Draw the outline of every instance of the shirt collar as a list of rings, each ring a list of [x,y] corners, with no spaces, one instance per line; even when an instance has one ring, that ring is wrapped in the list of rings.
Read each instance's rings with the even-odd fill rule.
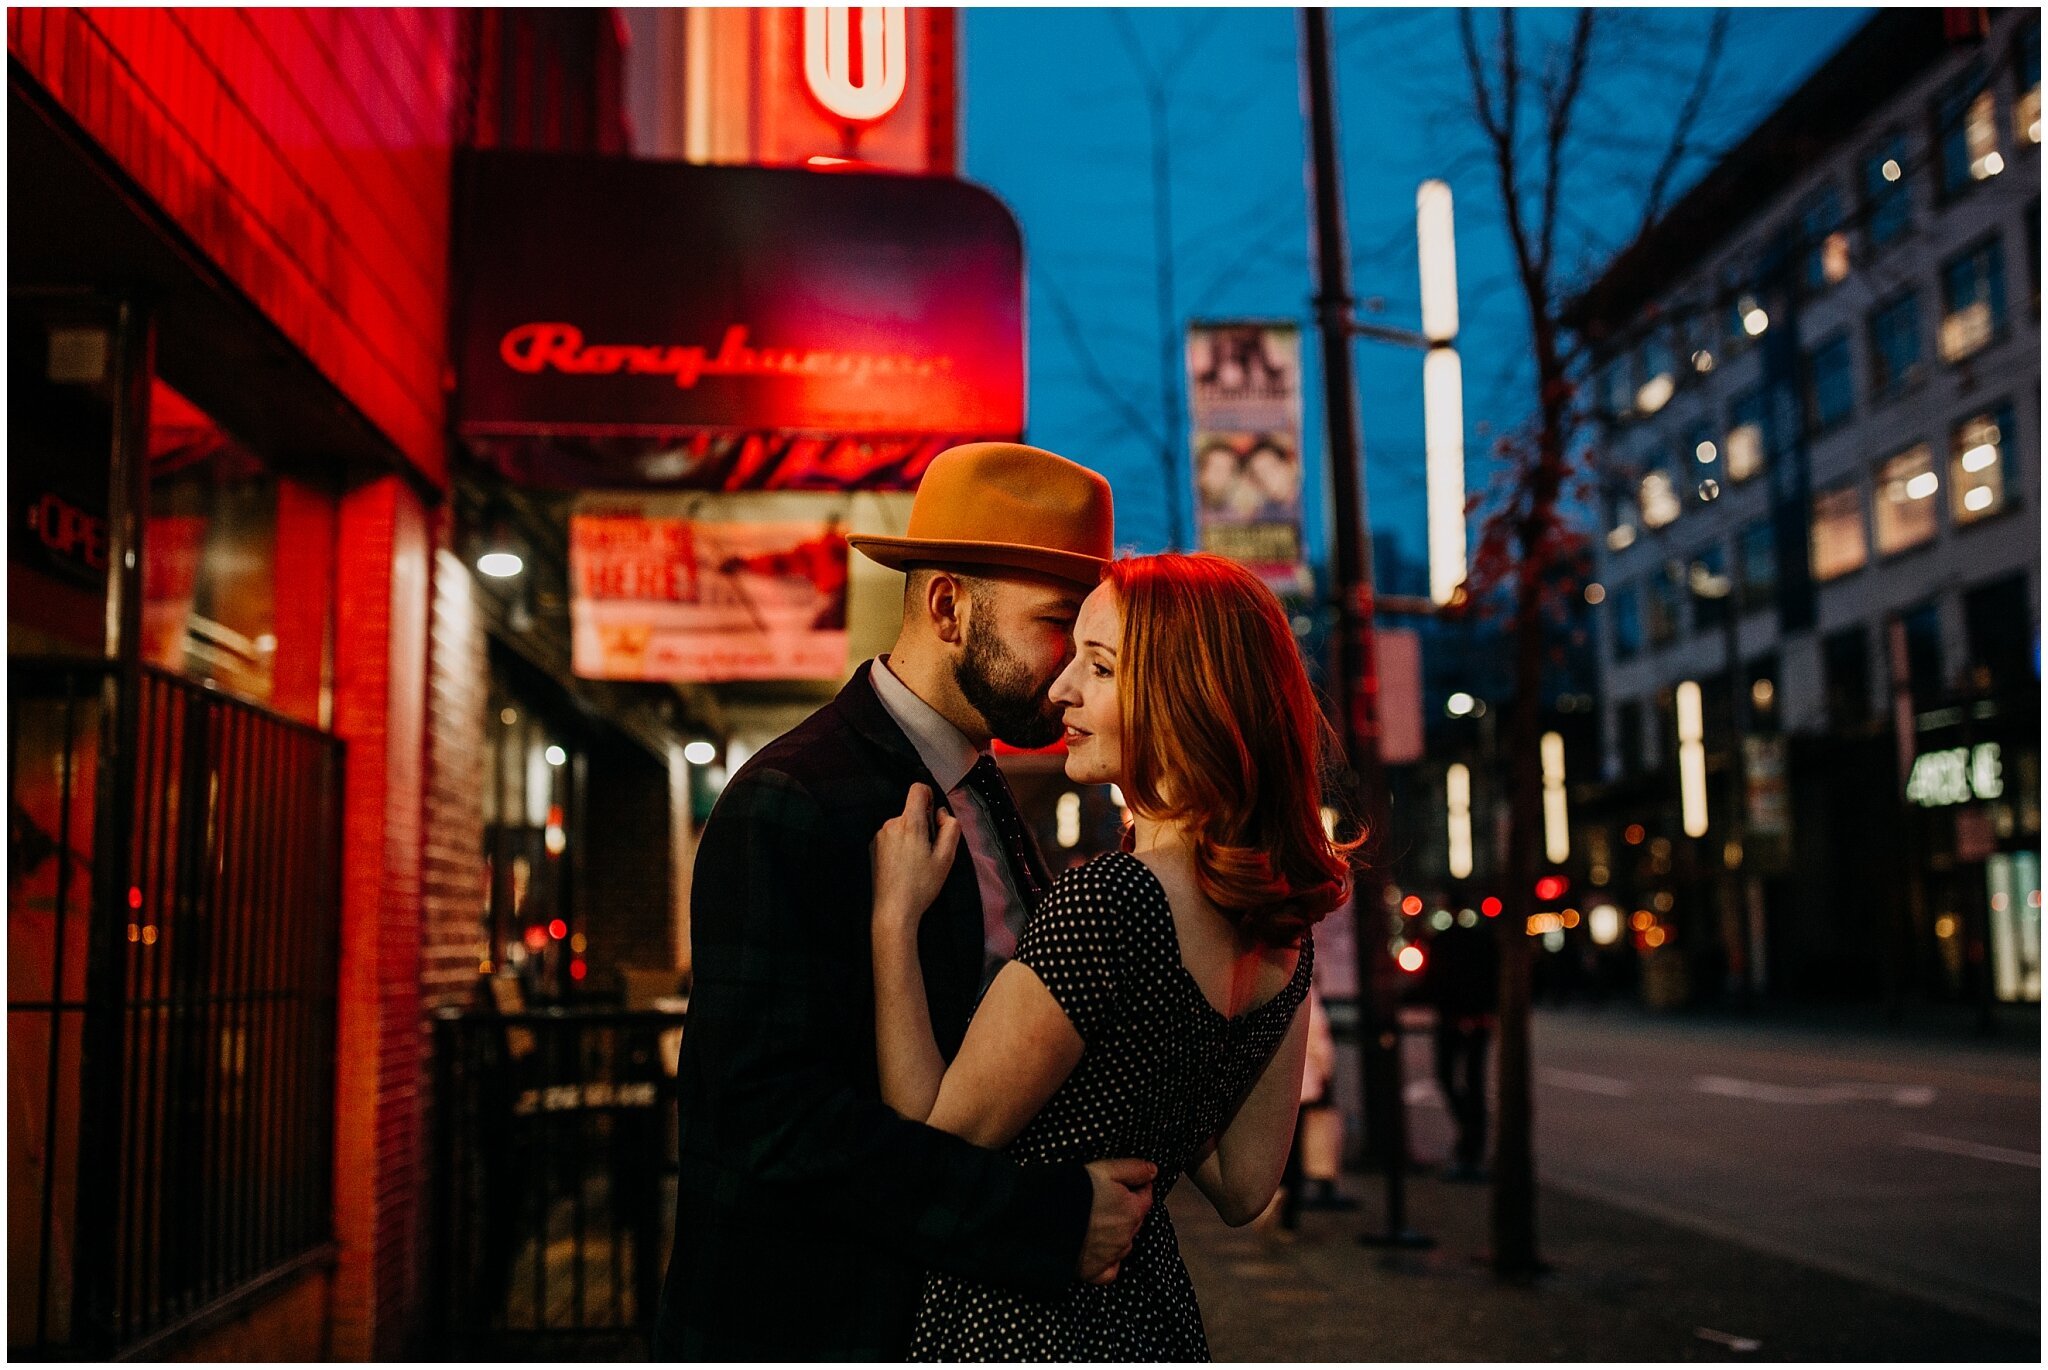
[[[870,677],[879,701],[910,741],[936,782],[947,792],[958,787],[982,755],[957,727],[900,681],[889,667],[886,654],[877,658]]]

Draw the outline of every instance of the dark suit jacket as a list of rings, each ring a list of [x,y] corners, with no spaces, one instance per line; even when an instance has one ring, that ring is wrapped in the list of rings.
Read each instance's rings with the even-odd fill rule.
[[[880,1101],[872,1017],[870,841],[882,822],[900,813],[910,784],[937,785],[875,694],[864,664],[835,700],[752,758],[727,786],[701,837],[692,887],[693,992],[679,1071],[680,1157],[676,1236],[653,1348],[654,1359],[903,1359],[927,1268],[1052,1298],[1073,1283],[1092,1193],[1083,1167],[1027,1167],[897,1115]],[[920,954],[935,1033],[948,1059],[958,1048],[980,988],[984,927],[973,865],[963,846],[940,897],[921,923]]]

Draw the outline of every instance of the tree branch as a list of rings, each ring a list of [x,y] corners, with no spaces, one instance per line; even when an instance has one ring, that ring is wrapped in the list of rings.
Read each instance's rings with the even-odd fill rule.
[[[1149,448],[1156,450],[1163,446],[1164,440],[1159,431],[1148,423],[1145,416],[1111,381],[1090,347],[1081,321],[1063,293],[1041,272],[1038,277],[1038,288],[1060,325],[1070,349],[1081,366],[1081,376],[1131,432],[1143,440]]]
[[[1690,138],[1707,96],[1724,46],[1728,26],[1729,10],[1716,10],[1710,23],[1701,63],[1675,124],[1670,141],[1653,177],[1639,225],[1630,242],[1639,241],[1659,218],[1672,181],[1690,149]]]
[[[1569,139],[1571,122],[1587,69],[1594,26],[1594,9],[1582,8],[1575,22],[1562,80],[1547,95],[1543,208],[1539,231],[1540,244],[1538,259],[1542,286],[1547,296],[1551,287],[1563,150]]]

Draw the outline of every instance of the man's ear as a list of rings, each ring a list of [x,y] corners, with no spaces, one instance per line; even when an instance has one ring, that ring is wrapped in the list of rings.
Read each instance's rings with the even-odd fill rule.
[[[925,588],[924,596],[926,616],[934,634],[942,641],[951,645],[959,645],[965,641],[967,617],[970,607],[969,599],[964,587],[956,577],[940,570],[931,576]]]

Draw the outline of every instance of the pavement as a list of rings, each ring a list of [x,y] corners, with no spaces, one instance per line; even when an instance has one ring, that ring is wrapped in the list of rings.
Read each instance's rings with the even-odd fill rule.
[[[1305,1213],[1299,1234],[1225,1226],[1187,1185],[1170,1200],[1218,1360],[1971,1360],[2040,1362],[2040,1079],[2038,1017],[1987,1040],[1931,1018],[1903,1025],[1851,1014],[1671,1016],[1611,1004],[1606,1010],[1543,1009],[1534,1022],[1540,1250],[1551,1270],[1527,1287],[1498,1283],[1488,1267],[1490,1188],[1419,1175],[1410,1180],[1410,1226],[1437,1239],[1431,1251],[1390,1256],[1354,1240],[1380,1220],[1382,1183],[1377,1175],[1344,1176],[1359,1213]],[[1410,1025],[1405,1051],[1412,1153],[1428,1162],[1446,1154],[1452,1132],[1431,1078],[1426,1014]],[[1339,1106],[1355,1113],[1355,1056],[1341,1050]]]
[[[1411,1227],[1437,1239],[1433,1251],[1388,1254],[1355,1241],[1378,1217],[1377,1178],[1352,1175],[1343,1182],[1349,1194],[1370,1196],[1359,1213],[1306,1212],[1297,1235],[1263,1227],[1227,1228],[1193,1186],[1180,1186],[1169,1201],[1217,1361],[1227,1361],[1862,1360],[2040,1362],[2039,1331],[2024,1332],[1548,1187],[1539,1201],[1539,1248],[1551,1270],[1527,1286],[1503,1284],[1487,1268],[1489,1187],[1418,1178],[1409,1187]]]

